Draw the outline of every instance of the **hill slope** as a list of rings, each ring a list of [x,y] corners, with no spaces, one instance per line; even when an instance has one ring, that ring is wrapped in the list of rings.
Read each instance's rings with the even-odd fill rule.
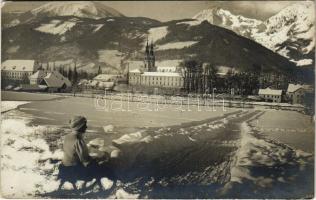
[[[3,30],[3,49],[2,53],[3,59],[12,58],[37,59],[43,62],[52,61],[57,61],[57,65],[66,63],[70,60],[76,60],[80,68],[87,70],[96,70],[99,65],[105,68],[116,70],[120,68],[122,62],[129,60],[142,60],[144,44],[147,36],[155,42],[156,54],[158,60],[173,60],[177,59],[182,60],[191,57],[218,65],[223,65],[237,68],[241,70],[251,69],[255,66],[262,66],[264,70],[273,71],[287,72],[293,68],[293,65],[285,58],[250,40],[240,36],[229,30],[218,27],[205,22],[195,26],[191,26],[182,21],[175,21],[163,23],[147,18],[114,17],[98,19],[93,19],[65,16],[60,17],[48,17],[35,20],[12,27]]]

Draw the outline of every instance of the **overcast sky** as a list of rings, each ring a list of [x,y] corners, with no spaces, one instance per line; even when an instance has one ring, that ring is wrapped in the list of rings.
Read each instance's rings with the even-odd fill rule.
[[[225,9],[227,9],[236,14],[241,14],[246,17],[261,19],[263,20],[275,14],[279,11],[285,7],[294,3],[298,3],[298,1],[104,1],[102,3],[115,9],[127,16],[141,16],[156,19],[161,21],[165,21],[177,19],[190,18],[199,12],[204,9],[211,8],[216,6]],[[45,3],[45,2],[37,1],[39,2],[13,2],[9,3],[7,2],[2,11],[26,11],[32,9]]]

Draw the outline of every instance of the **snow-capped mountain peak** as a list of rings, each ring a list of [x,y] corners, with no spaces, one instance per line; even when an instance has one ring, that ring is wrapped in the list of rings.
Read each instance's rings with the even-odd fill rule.
[[[240,15],[236,15],[227,10],[216,7],[203,10],[192,18],[196,20],[187,24],[195,25],[205,20],[212,24],[231,30],[240,35],[249,38],[274,51],[296,63],[299,65],[311,64],[315,61],[309,57],[314,57],[315,41],[314,18],[315,20],[314,2],[310,1],[305,1],[303,2],[295,3],[283,9],[273,16],[264,21],[244,17]]]
[[[246,36],[250,34],[249,31],[250,29],[259,28],[259,26],[262,26],[263,22],[259,20],[244,17],[244,16],[232,14],[229,10],[226,10],[218,7],[214,7],[212,8],[203,10],[194,16],[193,19],[200,21],[204,21],[205,20],[212,24],[226,28],[232,30],[238,34],[243,35],[241,36]]]
[[[282,55],[297,63],[297,65],[302,65],[302,63],[312,64],[313,62],[310,56],[314,57],[315,41],[314,19],[315,19],[314,7],[314,3],[306,1],[307,2],[302,2],[293,4],[283,9],[278,13],[266,20],[264,23],[267,28],[265,32],[260,33],[253,31],[252,36],[254,40],[272,50],[277,52]]]
[[[269,27],[269,31],[280,28],[284,26],[290,26],[294,24],[294,23],[298,24],[299,23],[307,25],[313,24],[314,20],[314,7],[313,2],[301,2],[303,3],[299,3],[293,4],[281,10],[280,12],[266,20],[265,22]]]
[[[32,10],[31,11],[32,14],[35,15],[56,16],[74,16],[78,17],[91,18],[95,19],[107,17],[119,17],[123,16],[122,14],[115,10],[100,3],[92,2],[52,2],[43,5],[39,7]]]
[[[194,16],[193,19],[199,20],[201,21],[206,20],[213,24],[215,23],[216,24],[221,21],[223,25],[233,25],[238,26],[237,22],[238,23],[247,23],[258,24],[262,23],[262,21],[254,19],[247,18],[240,15],[236,15],[232,14],[229,10],[225,10],[221,8],[217,7],[213,7],[213,8],[203,10],[199,13]]]

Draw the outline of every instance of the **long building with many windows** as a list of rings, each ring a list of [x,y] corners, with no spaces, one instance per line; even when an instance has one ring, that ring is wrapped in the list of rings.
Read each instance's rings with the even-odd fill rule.
[[[167,69],[161,69],[155,65],[155,57],[152,43],[149,47],[148,42],[147,42],[146,46],[144,63],[144,67],[140,69],[137,69],[129,71],[128,80],[130,85],[134,85],[151,87],[160,88],[178,88],[178,89],[183,87],[183,79],[182,74],[178,72],[176,67],[172,66],[171,66]]]
[[[34,60],[5,60],[1,65],[1,72],[2,78],[10,80],[16,80],[16,81],[25,79],[28,80],[28,77],[38,70],[38,65],[36,61]]]

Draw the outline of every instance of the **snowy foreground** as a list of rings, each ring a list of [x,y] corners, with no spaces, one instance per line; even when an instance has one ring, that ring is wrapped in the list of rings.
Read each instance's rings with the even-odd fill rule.
[[[2,101],[1,104],[1,114],[2,112],[6,112],[8,111],[16,108],[20,105],[22,105],[30,102],[24,101]]]
[[[93,179],[86,182],[86,186],[91,186],[90,190],[82,190],[84,181],[79,180],[75,183],[79,190],[74,190],[73,185],[67,182],[59,189],[60,180],[57,180],[58,168],[62,154],[61,148],[62,136],[68,132],[57,127],[49,126],[30,126],[28,118],[4,117],[1,122],[2,131],[1,140],[1,187],[3,196],[12,198],[35,197],[58,197],[133,198],[214,198],[218,197],[227,198],[287,198],[310,197],[313,193],[313,155],[293,148],[262,136],[252,122],[260,118],[264,111],[255,111],[251,110],[231,113],[215,119],[189,123],[179,126],[145,129],[113,139],[111,147],[105,146],[104,139],[98,138],[89,141],[90,150],[107,151],[113,159],[117,159],[117,180],[112,180],[106,177],[101,177],[101,185],[93,184],[97,181]],[[105,133],[111,132],[115,127],[108,125],[103,128]]]

